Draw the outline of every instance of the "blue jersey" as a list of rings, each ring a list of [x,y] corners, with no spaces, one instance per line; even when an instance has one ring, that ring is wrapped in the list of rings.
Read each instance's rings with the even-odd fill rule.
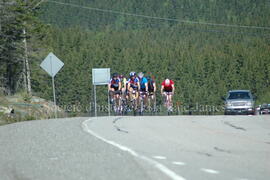
[[[141,89],[145,89],[146,88],[145,84],[149,82],[148,81],[147,78],[143,77],[140,81],[140,85]]]
[[[117,79],[113,79],[113,78],[110,80],[111,88],[118,88],[119,86],[120,81],[117,77]]]
[[[133,84],[138,84],[139,83],[139,79],[137,78],[133,79],[135,80],[130,79],[129,78],[128,83]]]
[[[129,78],[128,83],[130,83],[130,87],[134,88],[132,89],[137,89],[138,88],[139,80],[138,78],[133,79],[135,80],[130,79]]]

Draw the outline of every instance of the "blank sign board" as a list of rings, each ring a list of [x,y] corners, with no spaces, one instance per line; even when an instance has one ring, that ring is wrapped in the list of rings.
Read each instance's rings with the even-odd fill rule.
[[[50,76],[54,77],[58,72],[64,65],[64,63],[51,52],[44,60],[40,65]]]
[[[110,68],[94,68],[96,69],[92,69],[92,79],[93,85],[107,85],[109,83],[110,77]]]

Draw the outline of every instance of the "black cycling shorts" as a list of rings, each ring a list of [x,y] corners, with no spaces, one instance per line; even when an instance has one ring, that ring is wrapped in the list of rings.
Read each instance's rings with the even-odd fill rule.
[[[131,85],[129,86],[135,90],[139,89],[137,88],[139,87],[133,84],[129,84]]]
[[[112,90],[113,88],[115,92],[118,91],[120,92],[118,88],[119,87],[115,87],[111,86]]]
[[[146,92],[146,88],[141,88],[140,91],[142,92]]]
[[[168,90],[164,89],[164,92],[172,92],[172,88],[171,90]]]

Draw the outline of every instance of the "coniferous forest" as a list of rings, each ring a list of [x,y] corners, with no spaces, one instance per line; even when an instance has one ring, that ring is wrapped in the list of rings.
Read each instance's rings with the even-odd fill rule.
[[[55,78],[57,101],[59,105],[76,104],[87,107],[93,99],[93,92],[91,72],[93,68],[111,68],[111,72],[116,72],[128,75],[129,71],[143,72],[154,77],[158,85],[158,93],[161,81],[167,77],[175,81],[176,91],[174,101],[189,106],[197,104],[208,105],[223,105],[221,97],[226,95],[227,90],[238,89],[249,89],[257,96],[257,103],[270,103],[270,2],[266,0],[248,0],[244,1],[234,0],[140,0],[67,0],[43,1],[1,0],[0,53],[0,84],[4,94],[12,94],[23,90],[49,100],[53,99],[51,83],[51,78],[38,66],[51,51],[66,64]],[[97,87],[99,104],[106,104],[106,87]],[[25,39],[27,43],[27,52],[25,48]]]

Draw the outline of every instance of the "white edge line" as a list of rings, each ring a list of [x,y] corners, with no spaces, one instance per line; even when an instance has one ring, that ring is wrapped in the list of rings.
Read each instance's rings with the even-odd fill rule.
[[[214,174],[219,174],[219,171],[214,170],[212,169],[208,169],[202,168],[201,171],[203,171],[207,173]]]
[[[145,156],[141,155],[140,155],[131,149],[122,145],[119,144],[113,141],[105,139],[96,133],[89,129],[87,122],[91,121],[91,119],[90,119],[83,121],[82,126],[83,130],[88,133],[105,142],[106,143],[116,147],[121,150],[127,152],[133,156],[139,158],[143,160],[149,164],[153,166],[163,173],[169,177],[173,180],[186,180],[186,179],[177,174],[162,164],[158,163],[158,162],[151,159]]]
[[[177,161],[173,161],[175,162],[172,162],[172,164],[177,165],[183,166],[187,164],[186,163]]]
[[[163,160],[168,159],[166,157],[162,156],[152,156],[153,158]]]

